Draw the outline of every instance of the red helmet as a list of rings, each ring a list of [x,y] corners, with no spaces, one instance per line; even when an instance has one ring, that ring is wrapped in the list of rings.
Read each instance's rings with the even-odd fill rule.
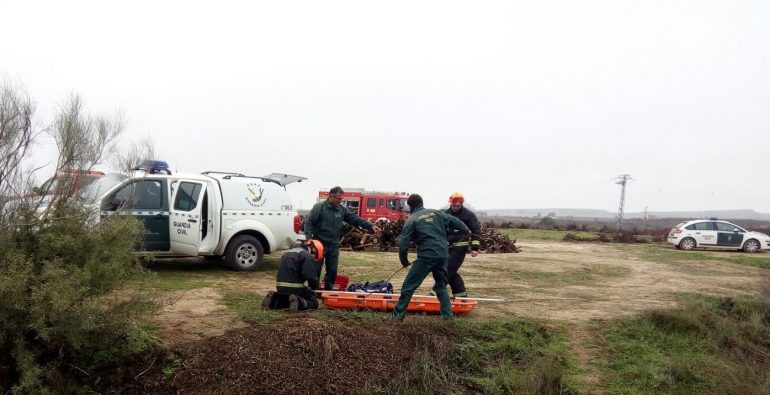
[[[456,203],[464,204],[464,197],[462,193],[458,192],[455,192],[450,195],[449,200],[449,204]]]
[[[306,244],[309,251],[313,258],[316,262],[320,262],[324,257],[324,250],[323,245],[320,240],[312,239],[308,240]]]

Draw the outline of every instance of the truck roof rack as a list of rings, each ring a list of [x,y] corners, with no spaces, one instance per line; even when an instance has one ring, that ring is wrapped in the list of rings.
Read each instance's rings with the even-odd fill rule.
[[[213,171],[205,171],[200,174],[206,175],[213,174],[222,174],[226,175],[235,176],[246,177],[246,176],[240,173],[231,172]]]

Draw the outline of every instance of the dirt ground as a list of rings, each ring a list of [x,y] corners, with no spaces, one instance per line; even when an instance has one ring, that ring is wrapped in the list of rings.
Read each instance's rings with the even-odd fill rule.
[[[262,271],[236,274],[220,264],[193,260],[174,260],[149,266],[156,276],[145,285],[160,292],[163,308],[156,317],[157,334],[165,347],[135,356],[108,371],[85,377],[84,381],[104,380],[92,386],[100,392],[222,394],[259,393],[365,393],[391,391],[386,386],[415,365],[424,352],[440,359],[453,347],[456,327],[442,323],[437,317],[409,316],[405,324],[383,324],[370,316],[341,314],[331,310],[294,315],[282,314],[264,324],[246,324],[237,317],[244,311],[259,315],[258,300],[273,287],[279,256],[269,256]],[[688,294],[736,296],[757,293],[768,270],[735,263],[736,260],[756,259],[764,261],[766,253],[750,255],[731,252],[686,252],[659,245],[632,245],[529,241],[517,243],[524,251],[514,254],[482,254],[475,258],[467,257],[461,271],[471,296],[503,298],[503,303],[481,302],[473,312],[458,319],[482,321],[498,318],[532,318],[565,332],[581,368],[581,382],[588,393],[596,392],[599,375],[594,366],[595,352],[589,340],[590,328],[604,320],[653,309],[674,307]],[[405,277],[395,253],[365,252],[342,252],[339,271],[357,282],[391,279],[397,290]],[[427,293],[434,282],[429,277],[417,293]],[[460,391],[474,394],[479,390],[469,387]]]
[[[106,392],[116,392],[130,394],[161,394],[176,393],[199,394],[337,394],[359,393],[384,385],[413,365],[421,350],[435,356],[445,355],[450,347],[454,326],[433,322],[414,322],[406,325],[357,322],[351,326],[350,322],[317,319],[307,312],[266,324],[231,330],[221,336],[177,345],[163,351],[145,353],[124,364],[119,372],[109,371],[106,376],[108,382],[99,384],[95,387]]]
[[[517,316],[580,324],[593,320],[632,314],[655,308],[669,308],[675,306],[682,295],[693,293],[731,296],[756,293],[759,286],[762,269],[718,260],[747,255],[742,253],[710,251],[698,253],[707,259],[693,259],[684,252],[661,246],[528,241],[519,243],[524,252],[513,254],[482,254],[475,258],[467,257],[461,271],[471,296],[504,298],[503,303],[481,302],[475,311],[463,318],[473,320]],[[263,271],[252,273],[230,273],[209,278],[206,271],[198,272],[194,263],[178,273],[206,280],[212,286],[168,293],[165,305],[157,318],[159,328],[157,335],[168,345],[208,338],[245,325],[228,311],[222,299],[223,293],[235,289],[262,295],[272,289],[277,261],[273,260]],[[397,255],[392,253],[342,251],[340,273],[349,275],[352,281],[362,282],[386,279],[399,268]],[[404,269],[390,280],[398,290],[406,273]],[[429,277],[418,292],[428,293],[433,283]],[[650,251],[663,253],[662,257],[651,256]]]

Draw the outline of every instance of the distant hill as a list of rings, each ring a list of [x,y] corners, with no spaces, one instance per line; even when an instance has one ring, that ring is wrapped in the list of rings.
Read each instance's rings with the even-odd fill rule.
[[[603,210],[566,208],[542,208],[538,209],[498,209],[478,210],[490,216],[533,217],[539,215],[544,216],[554,213],[557,217],[594,218],[614,218],[617,213]],[[705,218],[716,217],[722,219],[731,219],[735,220],[744,219],[770,221],[770,214],[757,212],[753,210],[710,210],[706,211],[647,211],[648,218]],[[624,218],[644,218],[644,212],[628,212],[624,214]]]

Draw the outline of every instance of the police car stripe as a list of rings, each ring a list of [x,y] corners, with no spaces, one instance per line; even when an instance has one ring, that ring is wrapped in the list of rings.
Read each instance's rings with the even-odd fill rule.
[[[103,215],[132,215],[136,216],[149,215],[157,215],[170,216],[170,213],[166,211],[101,211],[100,213]]]
[[[289,216],[290,213],[275,212],[270,212],[264,213],[266,212],[243,211],[233,211],[227,212],[223,211],[221,216],[248,216],[246,215],[254,216],[258,215],[262,216],[266,215],[271,216],[275,215],[276,216],[283,216],[281,215]]]

